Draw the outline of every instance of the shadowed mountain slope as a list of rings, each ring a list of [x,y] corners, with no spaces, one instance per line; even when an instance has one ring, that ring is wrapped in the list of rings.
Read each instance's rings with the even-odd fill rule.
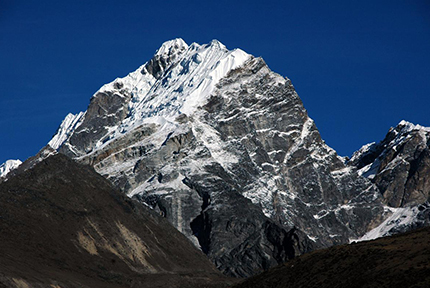
[[[259,288],[304,287],[308,288],[313,287],[323,288],[328,287],[361,287],[429,287],[430,283],[430,227],[408,233],[379,239],[369,242],[363,242],[333,247],[308,253],[259,275],[251,278],[234,287],[239,288]]]
[[[226,280],[212,265],[203,253],[199,251],[180,233],[165,220],[146,208],[122,195],[105,179],[88,166],[79,165],[65,156],[59,154],[50,157],[28,170],[0,184],[0,287],[224,287]]]

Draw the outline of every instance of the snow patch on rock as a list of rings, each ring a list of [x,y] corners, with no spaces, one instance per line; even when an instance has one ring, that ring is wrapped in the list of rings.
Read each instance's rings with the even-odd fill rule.
[[[75,115],[71,113],[68,114],[63,121],[58,129],[56,134],[53,137],[48,143],[49,146],[56,150],[60,148],[62,144],[66,141],[77,127],[79,127],[82,122],[85,112],[81,112]]]
[[[350,242],[356,241],[357,242],[373,240],[379,238],[389,236],[398,233],[399,230],[402,231],[402,227],[411,227],[417,221],[417,217],[420,212],[420,206],[409,207],[405,208],[396,208],[385,206],[385,213],[391,214],[388,218],[375,228],[366,233],[365,235],[358,239],[351,239]]]
[[[0,178],[4,177],[11,171],[17,168],[18,166],[22,164],[22,160],[21,162],[18,158],[17,160],[8,160],[4,163],[0,165]]]

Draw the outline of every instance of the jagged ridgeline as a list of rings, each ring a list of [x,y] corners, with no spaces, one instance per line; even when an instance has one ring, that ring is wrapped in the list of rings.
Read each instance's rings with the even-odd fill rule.
[[[308,115],[290,80],[271,71],[262,59],[250,55],[239,49],[229,50],[217,40],[205,45],[194,44],[188,45],[180,38],[164,43],[150,60],[125,77],[116,79],[95,93],[86,112],[67,116],[57,133],[49,143],[50,147],[83,163],[92,165],[100,174],[106,177],[126,194],[157,211],[206,253],[219,269],[229,275],[246,277],[315,248],[348,242],[352,238],[359,238],[382,219],[384,208],[382,204],[383,198],[371,181],[359,175],[354,167],[345,166],[344,160],[323,142],[313,121]]]
[[[362,239],[366,240],[395,234],[430,225],[430,206],[429,202],[430,188],[430,128],[412,124],[403,120],[397,126],[390,129],[384,139],[378,143],[372,143],[365,145],[348,161],[348,165],[356,168],[359,174],[371,180],[379,189],[385,204],[385,210],[391,214],[382,224],[367,233]]]

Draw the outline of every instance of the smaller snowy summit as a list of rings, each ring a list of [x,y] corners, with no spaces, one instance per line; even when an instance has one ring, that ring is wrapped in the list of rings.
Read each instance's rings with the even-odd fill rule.
[[[4,163],[0,165],[0,178],[4,177],[11,171],[15,169],[20,165],[23,163],[21,161],[17,159],[18,160],[8,160]]]
[[[61,124],[53,138],[49,141],[48,145],[52,147],[53,149],[58,150],[61,145],[80,124],[82,119],[85,114],[84,112],[81,112],[75,115],[71,113],[68,114]]]

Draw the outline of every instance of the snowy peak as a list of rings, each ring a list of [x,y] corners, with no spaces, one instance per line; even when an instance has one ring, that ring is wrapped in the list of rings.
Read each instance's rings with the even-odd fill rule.
[[[239,49],[230,51],[221,43],[217,40],[213,40],[210,44],[202,45],[194,43],[189,47],[182,39],[175,39],[164,43],[157,51],[152,59],[124,78],[118,78],[114,81],[103,86],[99,91],[95,93],[95,97],[102,92],[130,92],[131,100],[128,106],[128,114],[140,118],[148,118],[154,116],[160,116],[173,118],[182,113],[192,113],[196,105],[202,105],[221,78],[225,77],[229,71],[236,69],[252,56]]]
[[[183,51],[188,49],[188,45],[184,40],[180,38],[175,38],[177,39],[170,40],[163,43],[161,47],[157,50],[154,56],[169,56],[175,54],[179,51]]]
[[[141,71],[144,73],[147,72],[157,79],[160,79],[169,66],[177,60],[183,52],[187,51],[188,46],[183,40],[178,38],[178,39],[171,40],[164,43],[162,45],[156,52],[152,59],[145,66],[145,71]]]
[[[240,66],[252,56],[239,49],[230,51],[216,39],[206,46],[193,43],[190,47],[181,39],[176,39],[164,43],[151,61],[144,65],[143,69],[139,69],[128,76],[118,80],[127,83],[124,88],[131,91],[132,98],[128,107],[130,117],[133,121],[158,116],[171,120],[184,113],[191,115],[197,106],[203,105],[221,78],[225,77],[228,72]],[[136,77],[137,71],[145,75]],[[150,75],[145,74],[146,70]]]
[[[227,50],[226,46],[218,40],[217,39],[213,39],[208,45],[209,46],[214,46],[218,48],[223,50]]]
[[[57,131],[57,132],[49,142],[48,145],[52,148],[56,150],[59,149],[64,142],[71,134],[82,122],[83,116],[86,114],[83,112],[81,112],[75,115],[71,113],[68,114],[61,124]]]
[[[383,211],[379,192],[372,183],[344,165],[343,160],[323,142],[313,121],[309,118],[301,100],[289,80],[271,71],[261,58],[256,58],[239,49],[229,50],[217,40],[203,45],[194,43],[188,46],[181,38],[164,43],[149,61],[127,75],[101,87],[94,95],[85,114],[78,120],[72,115],[67,116],[58,135],[52,143],[62,153],[91,166],[99,173],[107,178],[125,193],[158,211],[217,263],[220,269],[236,276],[250,276],[269,262],[273,265],[291,256],[282,243],[272,243],[272,233],[276,233],[283,242],[294,233],[295,227],[307,235],[295,251],[302,254],[314,244],[323,246],[343,243],[351,237],[357,238],[365,233],[371,220]],[[245,255],[252,255],[250,259],[244,262]]]
[[[408,133],[414,131],[430,132],[430,127],[425,127],[417,124],[417,125],[414,124],[410,122],[403,120],[399,122],[399,123],[395,128],[391,128],[393,129],[401,134]]]
[[[86,115],[80,115],[78,120],[72,116],[66,117],[58,134],[49,142],[53,148],[58,149],[65,140],[69,139],[73,142],[73,133],[97,133],[97,141],[89,140],[81,145],[76,143],[71,145],[74,150],[74,156],[79,156],[107,144],[137,127],[146,123],[157,123],[174,122],[175,118],[182,114],[192,115],[198,107],[204,105],[220,80],[233,70],[243,65],[252,56],[239,49],[229,50],[217,40],[205,45],[193,44],[189,46],[181,39],[176,39],[166,42],[159,48],[151,60],[126,76],[103,86],[94,94]]]
[[[406,207],[423,203],[428,199],[430,188],[430,177],[426,177],[430,172],[430,128],[425,127],[402,120],[396,127],[390,129],[386,136],[381,142],[368,144],[364,146],[354,154],[348,164],[357,167],[359,174],[368,178],[377,185],[384,197],[387,204],[392,207]]]
[[[23,163],[19,160],[7,160],[6,162],[0,165],[0,178],[2,178],[6,176],[9,172],[15,169],[20,165]]]

